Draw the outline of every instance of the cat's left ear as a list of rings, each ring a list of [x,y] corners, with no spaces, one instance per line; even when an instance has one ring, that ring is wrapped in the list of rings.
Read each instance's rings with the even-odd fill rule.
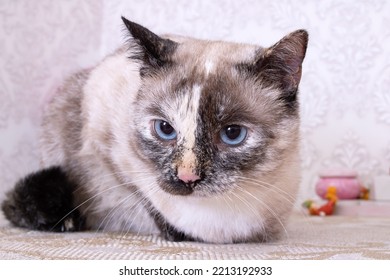
[[[262,51],[255,64],[255,70],[263,82],[271,86],[275,86],[279,88],[284,92],[291,95],[290,97],[293,98],[297,91],[300,82],[302,70],[302,65],[306,52],[308,41],[308,33],[304,30],[298,30],[291,33],[269,48]]]
[[[143,67],[141,67],[141,74],[146,72],[149,70],[154,70],[164,66],[169,63],[171,55],[173,54],[178,44],[171,40],[162,38],[152,32],[146,28],[134,22],[130,21],[123,17],[122,19],[131,36],[131,42],[134,43],[137,49],[133,50],[135,54],[131,57],[139,60],[143,63]]]

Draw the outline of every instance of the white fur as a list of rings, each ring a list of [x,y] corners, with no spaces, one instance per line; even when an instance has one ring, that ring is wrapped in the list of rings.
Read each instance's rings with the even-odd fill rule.
[[[178,132],[180,133],[179,138],[180,136],[179,142],[181,139],[185,139],[185,147],[190,149],[194,147],[195,143],[195,131],[197,124],[197,116],[199,107],[199,103],[201,95],[201,85],[195,85],[189,93],[184,94],[182,98],[177,100],[176,106],[173,119],[175,125]],[[173,112],[168,112],[171,114]]]
[[[206,75],[209,75],[214,69],[214,63],[213,61],[208,59],[207,61],[206,59],[205,66],[205,71]]]
[[[130,63],[126,56],[118,54],[107,59],[94,71],[84,89],[85,95],[83,102],[84,112],[88,112],[86,125],[83,129],[84,144],[79,156],[89,157],[96,161],[93,156],[96,152],[110,153],[109,157],[116,163],[121,166],[121,174],[112,174],[103,161],[98,162],[90,171],[95,171],[92,177],[91,192],[98,194],[94,204],[92,213],[95,213],[97,222],[92,226],[114,231],[153,232],[158,232],[154,222],[141,204],[140,197],[136,195],[135,190],[129,188],[117,179],[117,177],[132,177],[134,183],[142,183],[143,178],[132,174],[139,169],[128,162],[128,157],[136,157],[128,145],[128,128],[132,125],[129,121],[133,102],[139,87],[140,81],[137,66]],[[111,128],[117,144],[112,151],[101,151],[105,148],[98,142],[106,127]]]

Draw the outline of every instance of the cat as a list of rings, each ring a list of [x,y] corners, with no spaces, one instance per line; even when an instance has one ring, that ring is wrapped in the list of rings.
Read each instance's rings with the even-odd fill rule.
[[[142,234],[160,234],[169,241],[193,241],[213,243],[264,242],[278,239],[286,230],[284,225],[293,207],[300,180],[299,147],[299,112],[298,89],[309,35],[304,29],[292,32],[270,47],[219,41],[202,40],[178,36],[158,36],[143,26],[122,17],[129,36],[127,45],[108,56],[93,69],[83,70],[70,77],[57,92],[45,113],[42,126],[42,169],[21,179],[8,194],[1,208],[13,225],[32,229],[58,231],[101,230]]]

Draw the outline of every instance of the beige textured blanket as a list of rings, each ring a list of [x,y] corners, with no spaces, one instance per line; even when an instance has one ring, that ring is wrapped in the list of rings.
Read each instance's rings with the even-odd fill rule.
[[[10,226],[0,214],[0,259],[175,259],[179,260],[196,259],[318,259],[390,259],[390,217],[354,217],[342,216],[320,217],[305,217],[301,215],[293,215],[287,227],[287,234],[279,242],[262,244],[237,244],[221,245],[186,242],[178,243],[166,241],[157,236],[137,236],[133,234],[120,234],[96,232],[62,233],[52,233],[24,230]]]

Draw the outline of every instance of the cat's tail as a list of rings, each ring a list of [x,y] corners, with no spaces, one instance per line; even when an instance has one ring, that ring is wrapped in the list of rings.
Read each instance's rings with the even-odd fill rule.
[[[85,221],[78,210],[73,207],[73,192],[76,186],[71,181],[61,167],[55,166],[32,173],[21,179],[17,182],[13,190],[8,193],[6,199],[1,206],[6,218],[13,224],[17,226],[37,230],[62,232],[65,231],[79,231],[84,229]]]

